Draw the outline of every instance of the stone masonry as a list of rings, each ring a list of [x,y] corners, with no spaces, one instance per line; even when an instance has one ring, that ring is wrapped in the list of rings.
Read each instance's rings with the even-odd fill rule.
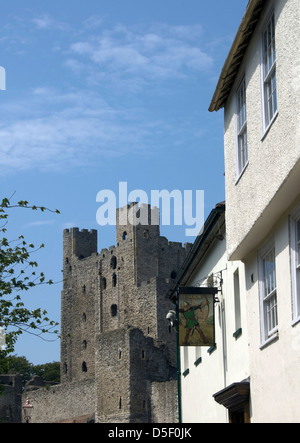
[[[0,374],[0,383],[3,390],[0,395],[0,423],[17,423],[21,421],[21,408],[22,386],[22,379],[21,375],[5,374]]]
[[[166,319],[167,312],[174,308],[168,297],[168,293],[179,269],[190,251],[191,245],[168,241],[165,237],[160,236],[158,208],[133,203],[117,210],[116,245],[97,253],[97,230],[80,230],[76,227],[63,232],[63,270],[64,280],[61,301],[61,384],[49,393],[36,391],[31,395],[32,403],[36,402],[38,411],[42,411],[47,402],[47,417],[42,417],[42,412],[33,414],[33,421],[55,421],[76,420],[76,416],[89,417],[89,421],[122,423],[177,422],[177,394],[176,345],[175,332],[170,328]],[[56,398],[56,415],[49,412],[49,406]],[[87,382],[91,388],[86,390]],[[82,384],[85,389],[79,389]]]

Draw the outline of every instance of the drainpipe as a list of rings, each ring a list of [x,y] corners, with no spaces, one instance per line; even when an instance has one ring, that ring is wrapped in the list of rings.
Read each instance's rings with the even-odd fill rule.
[[[177,373],[178,403],[178,419],[179,423],[182,423],[182,414],[181,393],[181,364],[180,357],[179,336],[179,305],[178,298],[177,296],[176,311],[176,318],[177,324],[175,325],[176,337],[176,342],[177,362]]]

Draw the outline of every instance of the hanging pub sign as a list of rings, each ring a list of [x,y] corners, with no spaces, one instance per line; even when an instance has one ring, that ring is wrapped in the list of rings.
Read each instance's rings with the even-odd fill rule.
[[[218,291],[217,288],[209,287],[180,287],[178,291],[179,329],[179,346],[206,346],[210,347],[215,345],[215,321],[214,310],[215,296]]]

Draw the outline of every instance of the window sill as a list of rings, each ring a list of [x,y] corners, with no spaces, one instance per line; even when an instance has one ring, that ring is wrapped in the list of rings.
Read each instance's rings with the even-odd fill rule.
[[[244,173],[249,163],[249,161],[247,161],[247,162],[240,173],[237,177],[236,180],[235,185],[237,185]]]
[[[291,326],[293,327],[297,324],[300,323],[300,316],[299,316],[295,318],[292,322]]]
[[[277,118],[279,113],[278,114],[278,110],[277,110],[271,120],[267,127],[265,129],[261,138],[261,141],[265,141],[264,140],[268,133],[271,127]]]
[[[263,342],[259,348],[260,349],[262,350],[275,341],[279,338],[279,332],[277,331],[265,341]]]

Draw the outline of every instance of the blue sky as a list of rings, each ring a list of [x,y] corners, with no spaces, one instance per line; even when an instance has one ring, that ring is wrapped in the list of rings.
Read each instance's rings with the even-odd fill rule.
[[[111,189],[118,195],[119,182],[128,182],[128,192],[141,188],[150,196],[151,190],[204,190],[205,218],[217,202],[224,200],[223,112],[209,114],[208,108],[223,64],[249,0],[217,0],[209,2],[202,0],[92,0],[78,1],[12,0],[2,4],[0,22],[0,65],[6,69],[6,91],[0,91],[0,180],[1,198],[10,196],[15,192],[14,201],[26,199],[31,203],[61,210],[61,215],[42,214],[26,210],[12,210],[9,225],[8,236],[23,234],[28,241],[36,244],[45,243],[46,247],[35,256],[47,277],[57,281],[62,279],[62,230],[71,227],[98,229],[99,249],[115,244],[115,227],[98,227],[96,220],[98,204],[95,197],[100,190]],[[59,360],[59,341],[49,343],[25,334],[19,341],[16,352],[35,364]],[[60,293],[62,284],[49,287],[36,288],[26,295],[27,306],[47,308],[50,318],[60,321]],[[161,227],[161,233],[170,240],[184,243],[195,239],[185,236],[185,226],[174,226]]]

